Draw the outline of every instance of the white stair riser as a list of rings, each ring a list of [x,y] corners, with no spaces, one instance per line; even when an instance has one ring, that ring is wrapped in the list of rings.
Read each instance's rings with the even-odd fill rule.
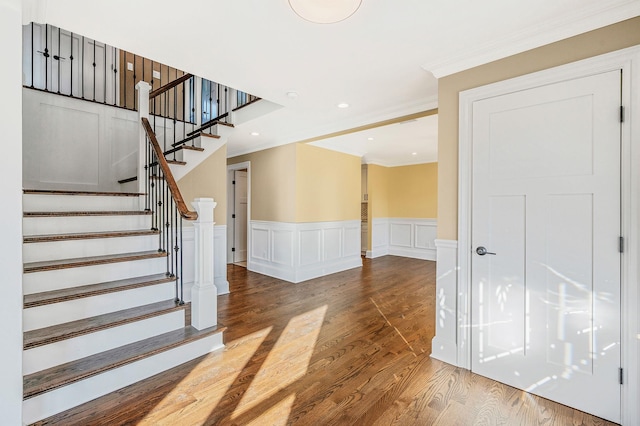
[[[29,374],[92,355],[131,343],[185,327],[185,315],[184,310],[178,310],[170,313],[138,321],[73,338],[30,349],[23,352],[23,374]]]
[[[23,245],[23,260],[25,263],[32,262],[65,259],[96,256],[131,252],[146,251],[158,249],[159,245],[159,235],[149,235],[147,236],[137,236],[117,238],[107,238],[76,240],[58,241],[35,243],[27,243]]]
[[[111,281],[166,272],[167,268],[166,263],[166,257],[99,265],[47,271],[36,272],[23,274],[23,294],[29,294],[80,286],[85,285]]]
[[[32,423],[114,391],[154,375],[223,347],[222,338],[222,333],[213,335],[118,368],[25,400],[23,404],[23,421],[28,424]]]
[[[116,215],[114,216],[76,216],[54,217],[27,217],[23,218],[23,233],[25,236],[36,235],[44,235],[70,233],[99,232],[104,231],[121,231],[130,230],[151,229],[152,221],[152,215]]]
[[[72,211],[93,211],[114,210],[119,211],[138,210],[139,206],[139,197],[125,196],[92,196],[70,195],[52,195],[30,194],[23,194],[23,211],[28,212],[49,212]]]
[[[175,298],[175,282],[169,282],[122,291],[94,296],[34,307],[23,310],[23,331],[28,331],[100,315]]]

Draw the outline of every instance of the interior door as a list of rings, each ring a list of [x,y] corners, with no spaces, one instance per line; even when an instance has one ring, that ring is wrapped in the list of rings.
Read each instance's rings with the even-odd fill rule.
[[[235,192],[234,201],[235,205],[234,209],[235,213],[234,226],[234,245],[235,249],[234,254],[234,262],[244,262],[247,258],[247,171],[235,171]]]
[[[508,94],[475,102],[473,108],[472,294],[472,370],[479,374],[615,422],[620,421],[620,232],[620,156],[621,128],[619,119],[621,74],[619,70]]]

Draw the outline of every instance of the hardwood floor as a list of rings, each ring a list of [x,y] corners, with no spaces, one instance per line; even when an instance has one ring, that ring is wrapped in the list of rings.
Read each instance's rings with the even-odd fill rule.
[[[219,297],[219,322],[228,327],[225,336],[226,348],[48,419],[38,424],[96,425],[458,425],[613,425],[603,420],[515,389],[430,358],[435,319],[435,262],[387,256],[373,260],[364,259],[364,267],[298,284],[292,284],[250,272],[233,264],[228,268],[231,294]]]

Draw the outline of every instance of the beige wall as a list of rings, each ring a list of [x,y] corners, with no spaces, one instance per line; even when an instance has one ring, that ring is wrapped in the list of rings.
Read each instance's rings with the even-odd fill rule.
[[[388,169],[388,217],[399,218],[437,218],[437,179],[438,163],[428,163],[406,166],[392,167]]]
[[[296,223],[311,222],[355,220],[360,220],[360,207],[361,161],[359,157],[304,144],[297,144],[296,167]]]
[[[286,222],[296,222],[296,144],[289,144],[227,159],[227,165],[235,164],[247,161],[251,161],[251,220]]]
[[[438,239],[457,239],[458,118],[458,98],[461,91],[523,75],[640,44],[640,16],[632,19],[500,60],[439,79],[438,152],[439,163],[438,178]]]
[[[190,172],[177,182],[183,198],[189,209],[193,210],[191,203],[194,198],[199,198],[206,197],[213,198],[217,205],[214,212],[214,219],[217,225],[226,225],[227,212],[227,189],[226,160],[227,146],[225,144]]]

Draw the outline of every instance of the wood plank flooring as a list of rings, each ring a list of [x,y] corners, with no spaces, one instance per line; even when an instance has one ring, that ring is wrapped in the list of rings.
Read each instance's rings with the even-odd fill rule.
[[[225,337],[226,348],[46,420],[38,424],[94,425],[492,425],[613,425],[603,420],[515,389],[430,358],[435,319],[435,263],[391,256],[365,261],[363,267],[298,284],[292,284],[250,272],[240,266],[228,266],[231,294],[219,297],[219,321],[228,327]]]

